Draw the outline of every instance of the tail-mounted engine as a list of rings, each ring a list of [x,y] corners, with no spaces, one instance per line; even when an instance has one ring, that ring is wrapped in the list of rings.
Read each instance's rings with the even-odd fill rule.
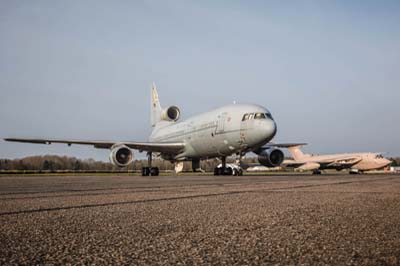
[[[284,159],[284,154],[281,150],[277,149],[271,150],[271,151],[267,149],[258,154],[258,160],[260,163],[261,164],[267,167],[277,167],[281,165],[283,163]]]
[[[110,162],[114,165],[118,166],[119,167],[125,167],[132,163],[134,157],[133,154],[132,150],[128,147],[122,144],[115,144],[111,149],[110,158]]]
[[[162,120],[167,121],[171,121],[175,122],[175,121],[179,120],[180,116],[180,110],[178,107],[174,106],[171,106],[166,108],[162,111],[161,118]]]

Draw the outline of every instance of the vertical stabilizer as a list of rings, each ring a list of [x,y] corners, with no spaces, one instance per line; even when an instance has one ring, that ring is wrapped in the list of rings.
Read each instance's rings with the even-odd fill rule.
[[[155,127],[157,123],[161,120],[161,116],[162,110],[160,103],[158,94],[155,83],[153,83],[151,90],[151,123],[152,127]]]
[[[308,155],[303,153],[301,150],[302,145],[298,145],[296,146],[288,147],[288,149],[294,160],[297,161],[302,160],[303,158],[308,156]]]

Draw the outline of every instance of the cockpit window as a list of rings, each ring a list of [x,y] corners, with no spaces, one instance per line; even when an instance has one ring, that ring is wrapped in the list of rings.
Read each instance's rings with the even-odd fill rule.
[[[382,159],[383,157],[383,156],[379,154],[380,155],[376,155],[377,160],[378,159]]]
[[[254,117],[254,119],[266,119],[266,115],[263,113],[256,113]]]
[[[254,119],[267,119],[267,117],[272,120],[273,120],[273,119],[270,113],[246,113],[248,114],[244,114],[242,120],[243,121]]]

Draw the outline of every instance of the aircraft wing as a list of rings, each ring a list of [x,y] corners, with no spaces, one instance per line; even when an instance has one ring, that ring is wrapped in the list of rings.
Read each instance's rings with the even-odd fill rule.
[[[331,162],[324,162],[327,166],[332,167],[338,167],[343,166],[341,167],[349,168],[354,165],[361,161],[363,159],[359,157],[345,157],[347,158],[338,159]]]
[[[277,148],[288,148],[296,146],[304,146],[308,144],[306,143],[269,143],[265,145],[260,149],[267,149],[276,147]]]
[[[183,151],[185,144],[180,142],[130,142],[118,141],[120,142],[112,141],[96,141],[74,140],[52,139],[39,139],[17,138],[6,138],[5,141],[16,142],[43,144],[61,143],[66,144],[70,147],[72,144],[85,145],[91,145],[96,148],[103,149],[110,149],[113,145],[117,144],[121,144],[125,145],[130,148],[142,151],[156,152],[165,153],[177,154]]]

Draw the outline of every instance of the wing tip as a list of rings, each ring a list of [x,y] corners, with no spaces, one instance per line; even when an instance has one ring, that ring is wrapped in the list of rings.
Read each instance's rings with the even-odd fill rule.
[[[2,140],[9,142],[16,142],[27,143],[44,144],[51,144],[51,141],[44,140],[40,139],[31,139],[15,138],[5,138]]]

